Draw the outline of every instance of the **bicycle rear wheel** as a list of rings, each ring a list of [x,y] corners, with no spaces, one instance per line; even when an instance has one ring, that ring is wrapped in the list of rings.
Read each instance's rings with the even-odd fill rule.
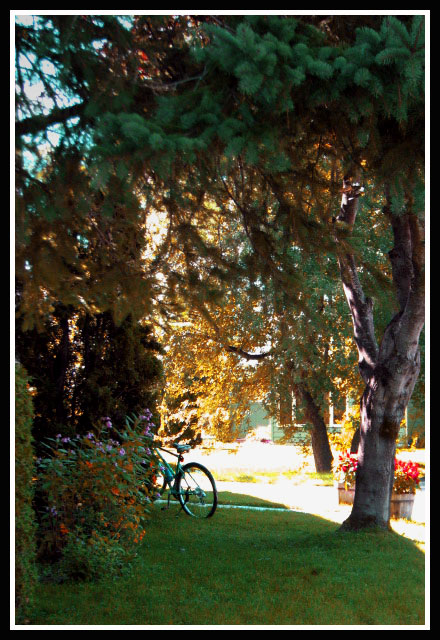
[[[208,518],[212,516],[217,508],[218,496],[214,478],[210,472],[204,466],[199,463],[188,463],[182,467],[182,471],[176,479],[176,490],[180,504],[185,512],[189,515],[198,518]]]

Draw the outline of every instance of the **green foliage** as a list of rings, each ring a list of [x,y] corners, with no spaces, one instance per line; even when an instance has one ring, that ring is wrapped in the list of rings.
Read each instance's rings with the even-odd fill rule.
[[[35,516],[32,503],[34,494],[34,480],[35,466],[31,432],[34,413],[27,372],[21,365],[16,365],[15,372],[15,592],[16,624],[23,624],[28,622],[33,610],[37,577],[36,566],[36,527]]]
[[[130,571],[136,554],[136,548],[146,533],[148,505],[155,498],[156,464],[149,449],[153,436],[152,431],[151,412],[144,416],[127,420],[122,434],[114,428],[108,418],[104,418],[96,436],[91,432],[85,437],[70,438],[59,434],[56,439],[48,439],[45,444],[46,455],[38,460],[39,534],[39,557],[45,578],[58,581],[71,580],[96,580],[105,575],[119,575]]]
[[[328,233],[301,230],[306,188],[315,195],[329,178],[317,175],[320,163],[328,161],[315,145],[329,144],[339,166],[350,163],[362,150],[379,189],[383,180],[423,161],[424,65],[424,16],[403,17],[381,16],[334,17],[327,22],[312,16],[155,17],[134,17],[131,32],[124,28],[116,16],[37,17],[31,26],[18,26],[17,67],[20,107],[23,113],[20,131],[32,132],[33,138],[19,137],[20,151],[36,151],[38,139],[33,128],[45,132],[52,122],[41,118],[41,104],[27,104],[23,92],[24,80],[44,78],[54,94],[74,96],[78,104],[78,120],[56,149],[46,154],[35,172],[20,161],[17,273],[24,286],[20,309],[29,325],[55,301],[87,305],[93,312],[111,310],[119,320],[130,313],[137,318],[157,310],[165,315],[176,299],[167,279],[158,279],[158,270],[142,262],[144,210],[135,195],[153,189],[155,205],[168,211],[170,219],[191,214],[202,193],[213,195],[221,190],[221,176],[217,170],[227,155],[231,172],[236,171],[236,162],[258,169],[266,177],[254,185],[261,193],[270,183],[278,199],[284,190],[295,191],[296,207],[288,217],[299,233],[293,240],[310,248],[312,234],[315,248]],[[46,60],[53,61],[60,73],[45,76]],[[185,274],[181,271],[177,293],[187,294]],[[180,225],[170,226],[177,245],[181,242]],[[23,55],[35,55],[33,68],[27,71]],[[338,206],[334,199],[321,204],[324,211]],[[180,197],[189,191],[193,197],[191,205]],[[92,47],[99,32],[102,48]],[[203,291],[204,280],[189,288]],[[162,274],[167,276],[167,264],[161,261]],[[161,200],[168,189],[173,198]],[[79,145],[81,130],[88,132]],[[97,107],[92,118],[90,104]]]

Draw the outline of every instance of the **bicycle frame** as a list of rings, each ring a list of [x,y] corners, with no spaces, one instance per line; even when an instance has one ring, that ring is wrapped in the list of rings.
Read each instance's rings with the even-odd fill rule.
[[[167,483],[171,487],[171,483],[174,483],[178,474],[182,472],[182,468],[181,464],[183,457],[182,453],[175,453],[168,450],[162,447],[155,447],[153,450],[165,467],[165,476]],[[173,456],[178,458],[176,472],[159,452],[159,449],[168,453]]]

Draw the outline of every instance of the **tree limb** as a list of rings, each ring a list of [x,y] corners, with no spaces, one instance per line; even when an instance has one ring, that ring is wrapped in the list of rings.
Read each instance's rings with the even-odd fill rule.
[[[412,243],[411,232],[408,215],[402,211],[396,216],[392,211],[390,201],[390,196],[387,189],[387,202],[383,211],[390,221],[392,227],[394,239],[394,246],[388,253],[392,268],[392,277],[396,290],[400,309],[403,313],[407,303],[414,273],[412,262]]]
[[[63,123],[74,117],[83,117],[86,103],[82,102],[65,108],[56,108],[46,115],[41,114],[32,116],[16,122],[15,132],[16,136],[29,135],[35,134],[45,129],[51,125],[57,123]]]
[[[395,245],[389,253],[393,271],[393,281],[396,287],[400,308],[400,318],[396,338],[399,344],[399,351],[414,355],[418,348],[419,336],[424,324],[425,306],[425,274],[424,270],[425,254],[424,229],[421,223],[411,209],[411,202],[407,201],[408,210],[398,215],[389,214],[393,229]]]
[[[249,354],[242,349],[229,345],[225,347],[227,351],[237,354],[249,361],[261,360],[273,354],[270,351],[258,354]]]
[[[369,381],[378,357],[378,347],[374,330],[373,305],[372,299],[365,296],[359,278],[353,253],[341,248],[338,260],[344,292],[351,312],[354,331],[354,338],[357,346],[359,358],[358,363],[360,373],[365,383]],[[340,214],[332,222],[343,222],[351,231],[355,224],[359,201],[359,195],[361,191],[360,185],[355,182],[352,184],[351,179],[345,175],[343,182],[343,193]],[[336,241],[340,243],[337,234],[337,224],[335,227]]]

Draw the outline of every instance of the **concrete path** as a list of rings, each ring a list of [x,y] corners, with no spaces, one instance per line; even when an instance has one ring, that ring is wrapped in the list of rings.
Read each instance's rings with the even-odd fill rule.
[[[285,505],[282,510],[307,513],[341,524],[350,514],[352,506],[339,504],[336,487],[318,486],[310,482],[297,485],[287,480],[280,480],[271,484],[262,482],[254,483],[216,481],[220,502],[222,492],[228,492],[240,495],[256,497],[267,502],[267,506],[256,507],[241,505],[219,505],[219,508],[237,508],[253,510],[272,509],[271,504]],[[416,494],[411,523],[404,520],[391,520],[391,526],[396,532],[416,541],[425,542],[425,491],[423,486]],[[157,500],[156,504],[165,505],[167,500]]]
[[[312,514],[334,522],[342,523],[350,514],[352,507],[348,505],[342,505],[338,503],[337,491],[334,487],[322,486],[316,486],[311,483],[296,485],[288,481],[280,481],[274,484],[256,483],[226,482],[216,481],[217,487],[220,497],[222,492],[229,492],[256,497],[267,501],[269,509],[271,503],[280,503],[285,505],[287,509]],[[417,491],[413,511],[411,522],[396,520],[391,522],[393,530],[419,542],[425,542],[425,488]]]

